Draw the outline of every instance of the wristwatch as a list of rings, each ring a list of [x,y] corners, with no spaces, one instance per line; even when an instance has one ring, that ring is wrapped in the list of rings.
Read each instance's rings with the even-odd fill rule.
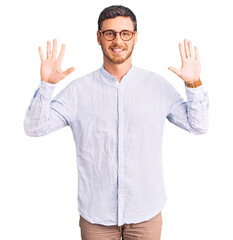
[[[185,83],[186,86],[190,88],[195,88],[201,86],[202,84],[201,80],[199,78],[199,80],[193,83]]]

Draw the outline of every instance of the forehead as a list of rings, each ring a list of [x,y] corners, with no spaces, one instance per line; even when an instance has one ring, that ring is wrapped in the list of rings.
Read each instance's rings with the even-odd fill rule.
[[[134,31],[134,26],[132,21],[130,17],[128,17],[118,16],[118,17],[107,19],[102,22],[102,31],[109,29],[110,29],[117,31],[124,30],[129,30]]]

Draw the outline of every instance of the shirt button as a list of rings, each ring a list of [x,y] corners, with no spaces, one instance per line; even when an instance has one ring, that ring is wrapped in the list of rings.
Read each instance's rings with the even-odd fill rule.
[[[120,171],[122,170],[117,171],[119,172],[119,174],[123,173]]]

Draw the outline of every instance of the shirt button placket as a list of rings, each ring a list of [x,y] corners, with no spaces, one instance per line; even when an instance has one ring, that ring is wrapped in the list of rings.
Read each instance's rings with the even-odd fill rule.
[[[124,173],[124,133],[123,135],[124,129],[124,120],[123,101],[123,92],[122,88],[119,87],[118,90],[118,224],[123,224],[124,222],[123,216],[124,208],[124,176],[123,171]]]

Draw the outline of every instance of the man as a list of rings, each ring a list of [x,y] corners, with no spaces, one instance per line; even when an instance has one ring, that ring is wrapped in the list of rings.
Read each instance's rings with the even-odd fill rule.
[[[53,91],[57,83],[73,71],[73,67],[62,72],[61,65],[65,50],[64,43],[57,59],[57,40],[53,39],[53,48],[51,52],[51,42],[47,41],[47,58],[44,57],[41,47],[38,48],[41,60],[41,83],[32,100],[25,117],[25,133],[30,136],[42,136],[68,125],[72,130],[76,146],[78,174],[78,206],[80,217],[81,239],[89,240],[122,239],[147,239],[156,240],[160,239],[162,226],[161,211],[166,201],[166,195],[164,186],[161,153],[162,153],[162,136],[165,119],[194,134],[202,134],[208,131],[208,99],[200,80],[200,62],[197,48],[195,47],[195,55],[190,41],[184,40],[184,46],[179,44],[182,66],[180,70],[173,67],[168,67],[184,81],[188,102],[184,102],[179,94],[170,83],[160,76],[152,72],[146,71],[132,65],[132,52],[137,40],[137,24],[136,17],[130,9],[122,6],[111,6],[101,12],[98,22],[97,40],[103,51],[103,67],[81,78],[74,80],[51,101]]]

